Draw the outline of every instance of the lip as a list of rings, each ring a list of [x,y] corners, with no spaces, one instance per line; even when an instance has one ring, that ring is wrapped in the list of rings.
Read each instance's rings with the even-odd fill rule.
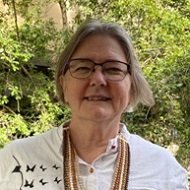
[[[91,96],[86,96],[82,99],[89,101],[107,101],[111,100],[111,98],[107,96],[101,95],[89,95]]]

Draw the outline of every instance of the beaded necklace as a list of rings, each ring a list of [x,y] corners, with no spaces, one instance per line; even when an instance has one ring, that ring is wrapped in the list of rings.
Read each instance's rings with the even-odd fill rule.
[[[76,159],[75,158],[76,153],[74,148],[71,142],[69,134],[69,127],[65,127],[67,128],[63,128],[63,143],[64,141],[63,148],[63,153],[64,161],[63,165],[64,169],[64,174],[63,174],[65,189],[74,190],[85,190],[85,188],[80,178],[79,171],[79,165]],[[130,153],[129,146],[124,136],[120,133],[118,138],[119,146],[119,150],[115,168],[114,176],[112,184],[111,190],[127,190],[128,184],[129,175],[130,159]]]

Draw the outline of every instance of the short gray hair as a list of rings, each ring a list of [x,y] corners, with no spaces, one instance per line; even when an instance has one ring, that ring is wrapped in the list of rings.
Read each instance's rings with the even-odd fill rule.
[[[56,74],[56,87],[58,96],[61,101],[65,104],[64,93],[60,82],[60,78],[63,73],[64,68],[65,70],[66,63],[72,56],[80,44],[87,36],[94,35],[106,35],[116,39],[121,46],[124,51],[126,55],[127,61],[131,66],[131,98],[129,107],[134,108],[139,102],[150,107],[154,105],[154,100],[152,92],[148,83],[144,77],[141,70],[139,66],[138,60],[135,54],[133,46],[130,38],[125,29],[115,23],[105,22],[100,21],[96,20],[91,20],[84,23],[76,32],[64,50],[61,54],[57,63]]]

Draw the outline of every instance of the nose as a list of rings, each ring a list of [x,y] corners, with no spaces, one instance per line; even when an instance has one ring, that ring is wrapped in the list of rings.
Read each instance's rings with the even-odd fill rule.
[[[99,69],[96,68],[92,74],[91,73],[90,81],[90,85],[93,86],[97,86],[95,85],[100,86],[106,86],[107,82],[106,78],[105,77],[105,76],[101,70],[101,68]]]

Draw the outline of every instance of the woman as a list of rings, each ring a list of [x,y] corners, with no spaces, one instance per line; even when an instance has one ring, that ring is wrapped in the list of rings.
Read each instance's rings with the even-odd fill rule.
[[[145,140],[138,136],[129,133],[124,124],[120,123],[121,116],[124,111],[133,109],[138,103],[142,103],[151,106],[155,103],[149,86],[142,74],[140,69],[129,37],[123,28],[113,23],[106,23],[98,21],[91,21],[81,26],[61,55],[57,67],[56,83],[57,91],[61,101],[67,104],[70,108],[72,113],[70,121],[57,128],[43,134],[25,139],[13,142],[0,152],[0,189],[40,189],[53,190],[60,189],[73,190],[78,189],[83,190],[125,190],[183,190],[188,189],[187,184],[187,172],[180,166],[172,155],[166,150]]]

